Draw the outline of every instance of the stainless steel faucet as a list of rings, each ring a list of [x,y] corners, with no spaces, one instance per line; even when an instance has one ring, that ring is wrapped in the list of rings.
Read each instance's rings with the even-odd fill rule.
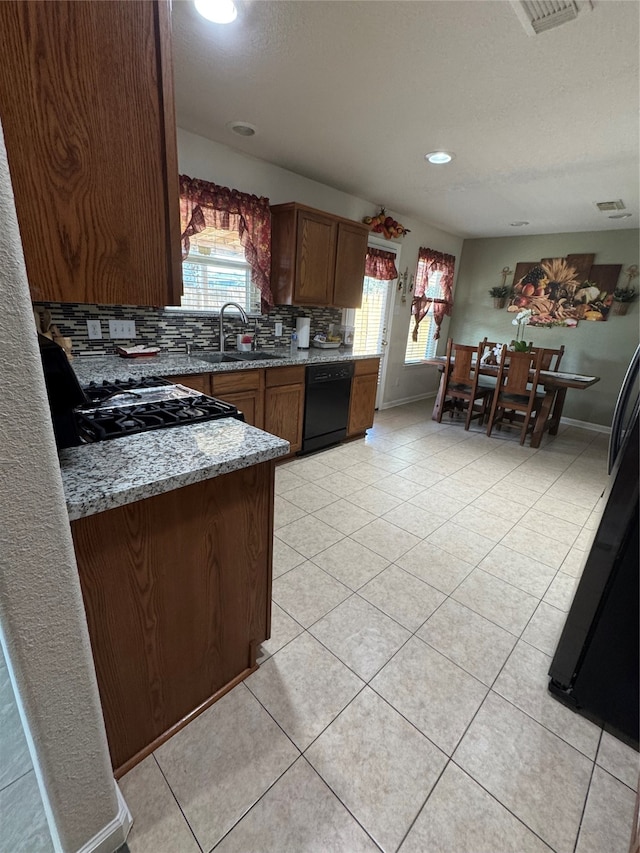
[[[248,317],[243,307],[235,302],[228,302],[223,305],[220,310],[219,319],[220,350],[220,352],[224,352],[225,348],[224,319],[224,313],[225,309],[231,306],[235,307],[241,315],[242,322],[246,324],[248,323]]]

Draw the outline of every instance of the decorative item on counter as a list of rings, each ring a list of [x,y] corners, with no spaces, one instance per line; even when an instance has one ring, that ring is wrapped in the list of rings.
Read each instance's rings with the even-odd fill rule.
[[[410,229],[406,229],[399,223],[391,217],[387,216],[385,208],[381,207],[379,213],[374,217],[364,217],[363,223],[369,226],[374,233],[380,233],[387,239],[398,238],[402,238],[405,234],[410,233]]]
[[[252,348],[253,340],[253,336],[250,334],[238,334],[236,337],[236,347],[238,351],[250,351]]]
[[[334,335],[327,335],[323,333],[317,333],[311,342],[312,346],[316,348],[324,349],[339,348],[341,341],[341,337]]]
[[[37,331],[57,344],[64,350],[69,361],[73,360],[72,349],[72,339],[61,334],[58,327],[52,324],[51,312],[47,309],[40,311],[34,308],[34,317]]]
[[[355,327],[350,325],[342,325],[338,327],[338,333],[341,337],[343,346],[349,348],[353,346],[354,342],[355,331]]]
[[[128,347],[116,346],[116,353],[124,358],[151,357],[159,354],[161,348],[155,347],[148,347],[141,344]]]

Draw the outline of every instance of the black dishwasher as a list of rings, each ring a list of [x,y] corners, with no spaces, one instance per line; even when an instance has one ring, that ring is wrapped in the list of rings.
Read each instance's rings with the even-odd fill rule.
[[[354,366],[353,362],[308,365],[306,369],[306,387],[302,453],[309,453],[339,442],[346,437],[351,388]]]

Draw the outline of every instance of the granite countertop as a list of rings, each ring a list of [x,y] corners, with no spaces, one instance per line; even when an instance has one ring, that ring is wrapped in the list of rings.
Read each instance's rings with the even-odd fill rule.
[[[69,518],[74,520],[288,454],[289,442],[237,420],[227,418],[202,423],[140,433],[120,438],[65,449],[60,452],[61,470]],[[380,357],[380,353],[355,356],[350,350],[334,349],[329,350],[312,349],[293,353],[280,351],[278,359],[212,364],[194,355],[164,353],[152,358],[125,359],[115,355],[76,357],[72,363],[80,384],[154,376],[164,376],[237,371],[260,368]]]
[[[69,518],[74,520],[286,455],[290,451],[288,442],[240,421],[228,418],[203,423],[139,433],[134,435],[65,449],[60,452],[61,471]]]
[[[184,375],[214,372],[230,372],[262,368],[302,365],[323,362],[353,361],[369,358],[382,357],[382,353],[378,352],[362,355],[354,355],[350,349],[321,349],[311,348],[291,353],[287,350],[273,350],[280,357],[276,359],[230,362],[214,364],[201,359],[198,351],[190,355],[167,353],[153,357],[125,358],[116,355],[102,356],[82,356],[74,358],[72,365],[81,385],[87,384],[91,381],[114,380],[124,380],[131,377]],[[217,352],[213,349],[208,355]]]

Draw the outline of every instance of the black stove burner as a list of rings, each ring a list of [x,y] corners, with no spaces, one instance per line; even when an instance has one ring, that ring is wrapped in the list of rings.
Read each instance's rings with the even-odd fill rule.
[[[76,421],[83,442],[90,443],[130,435],[145,431],[232,417],[244,421],[244,417],[236,407],[217,399],[175,385],[159,377],[147,377],[140,379],[131,378],[125,381],[92,383],[83,389],[94,405],[91,409],[81,408],[76,410]],[[148,402],[136,402],[136,398],[144,401],[144,393],[137,394],[136,390],[154,388],[168,385],[167,394],[169,398]],[[170,398],[173,389],[182,395],[175,399]]]
[[[110,381],[105,380],[101,383],[91,382],[83,388],[85,393],[91,402],[98,403],[125,392],[130,392],[134,395],[136,389],[158,387],[165,385],[169,385],[172,383],[161,377],[153,377],[129,378],[130,379]]]

